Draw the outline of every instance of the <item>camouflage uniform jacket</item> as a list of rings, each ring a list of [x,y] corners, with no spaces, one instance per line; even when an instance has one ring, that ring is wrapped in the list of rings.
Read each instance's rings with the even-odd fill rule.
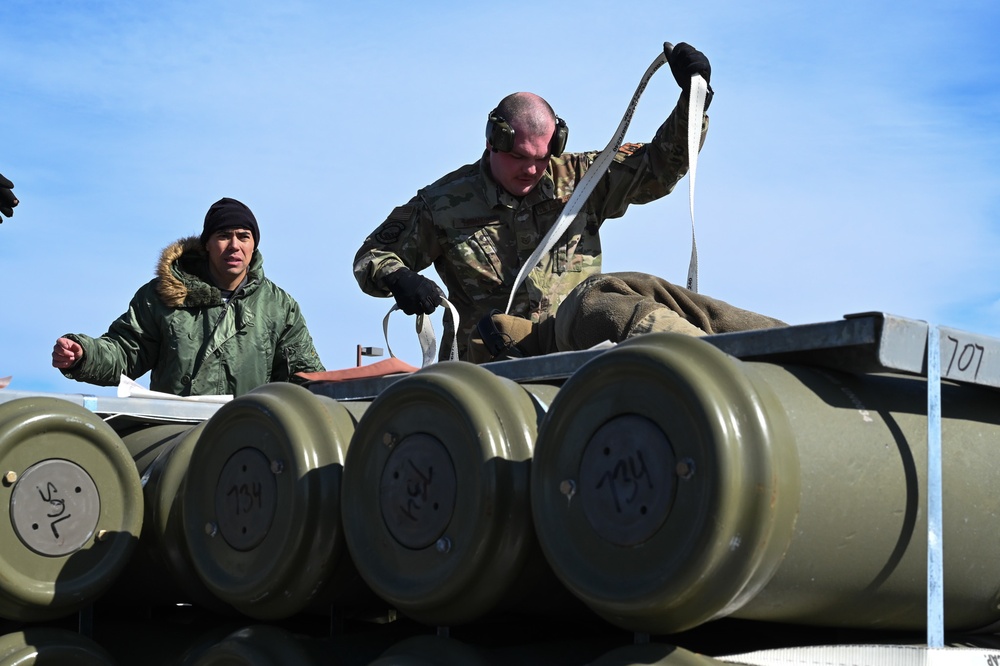
[[[520,199],[507,193],[491,177],[487,152],[477,163],[464,166],[419,191],[407,204],[397,207],[365,241],[355,256],[354,272],[362,291],[375,296],[390,296],[383,279],[403,266],[418,272],[433,263],[460,315],[459,356],[465,358],[469,335],[478,321],[494,309],[504,310],[519,270],[558,218],[573,191],[600,151],[583,153],[568,153],[550,159],[544,176],[534,190]],[[511,313],[537,322],[553,314],[564,297],[589,275],[601,272],[600,226],[606,219],[621,217],[631,203],[641,204],[666,196],[687,171],[687,96],[683,93],[678,104],[648,144],[624,144],[571,226],[528,275],[513,302]],[[707,115],[702,125],[702,142],[708,127]],[[443,340],[451,340],[447,330]]]
[[[118,385],[121,373],[134,379],[151,370],[150,389],[177,395],[240,395],[267,382],[292,380],[294,373],[324,370],[296,301],[264,276],[261,252],[253,252],[246,282],[226,303],[221,293],[208,279],[207,255],[197,236],[173,243],[163,251],[157,270],[158,277],[138,289],[128,308],[99,339],[76,333],[65,336],[80,343],[85,354],[78,364],[62,372],[68,378],[105,386]]]

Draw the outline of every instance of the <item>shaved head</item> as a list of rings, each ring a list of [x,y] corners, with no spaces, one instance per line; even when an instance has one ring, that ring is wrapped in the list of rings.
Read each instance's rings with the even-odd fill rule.
[[[535,94],[527,92],[518,92],[509,95],[502,99],[496,108],[496,114],[503,118],[514,128],[515,132],[539,135],[546,133],[551,134],[555,126],[556,115],[550,105],[542,98]]]
[[[536,187],[545,174],[552,152],[552,142],[556,131],[557,119],[551,107],[544,99],[532,93],[520,92],[506,96],[491,115],[487,130],[487,146],[490,150],[488,156],[491,175],[502,188],[515,197],[523,197]],[[498,130],[501,123],[509,127],[504,130]]]

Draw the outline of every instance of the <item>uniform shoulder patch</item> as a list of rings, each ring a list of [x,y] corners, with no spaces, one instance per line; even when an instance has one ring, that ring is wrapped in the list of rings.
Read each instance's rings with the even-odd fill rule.
[[[394,208],[386,220],[408,220],[414,209],[414,205],[405,205]]]
[[[632,155],[644,146],[640,143],[625,143],[619,148],[618,152],[627,156]]]
[[[399,239],[406,228],[407,224],[415,209],[415,206],[411,204],[395,207],[387,218],[375,231],[372,236],[377,242],[383,245],[392,245],[398,242]]]
[[[376,241],[383,245],[393,245],[397,243],[405,228],[405,225],[403,221],[390,217],[374,232],[373,236]]]

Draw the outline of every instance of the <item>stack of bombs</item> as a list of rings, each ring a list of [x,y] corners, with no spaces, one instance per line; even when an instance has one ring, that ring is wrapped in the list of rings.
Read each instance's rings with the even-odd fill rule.
[[[466,362],[441,362],[396,380],[371,401],[336,401],[301,386],[269,383],[224,405],[208,421],[117,430],[84,408],[54,397],[21,398],[0,404],[0,499],[9,508],[0,523],[0,618],[30,623],[73,614],[105,595],[140,603],[188,603],[269,623],[319,609],[389,608],[431,629],[470,625],[507,612],[544,618],[567,612],[589,612],[611,626],[634,634],[673,635],[722,618],[861,629],[922,630],[927,622],[927,388],[924,378],[889,374],[852,374],[819,367],[738,360],[700,339],[654,333],[628,341],[586,362],[562,383],[518,383]],[[942,383],[944,624],[949,631],[991,631],[1000,615],[1000,506],[992,487],[1000,452],[1000,399],[990,388]]]

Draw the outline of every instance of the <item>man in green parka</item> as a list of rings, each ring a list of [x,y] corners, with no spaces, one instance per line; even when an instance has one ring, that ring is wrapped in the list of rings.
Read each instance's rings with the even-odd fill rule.
[[[51,363],[68,378],[104,386],[118,385],[122,374],[134,379],[150,371],[150,390],[180,395],[241,395],[264,383],[294,380],[295,373],[324,371],[323,367],[296,300],[264,276],[257,221],[248,207],[235,199],[223,198],[208,209],[201,236],[182,239],[164,249],[157,270],[157,276],[138,290],[125,313],[113,322],[105,334],[97,339],[81,334],[68,334],[55,341]]]

